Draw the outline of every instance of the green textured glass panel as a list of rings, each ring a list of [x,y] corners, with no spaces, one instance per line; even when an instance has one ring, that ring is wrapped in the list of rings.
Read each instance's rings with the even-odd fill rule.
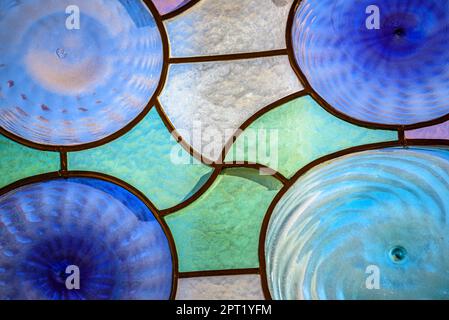
[[[351,147],[373,143],[397,140],[397,131],[375,130],[357,126],[346,122],[330,114],[322,108],[310,96],[305,96],[287,103],[267,113],[258,119],[247,128],[237,140],[226,157],[226,162],[247,161],[263,164],[290,177],[301,168],[314,160],[331,153]]]
[[[69,170],[94,171],[114,176],[130,184],[142,192],[160,209],[170,208],[186,200],[207,181],[213,170],[194,159],[179,145],[164,125],[155,108],[153,108],[150,112],[138,125],[125,135],[110,143],[96,148],[78,152],[69,153]]]
[[[167,216],[166,220],[173,234],[178,251],[180,272],[204,270],[216,270],[259,267],[258,249],[260,229],[263,219],[272,200],[283,185],[272,176],[262,176],[256,169],[235,168],[225,170],[217,179],[211,188],[197,200],[189,206],[174,214]]]
[[[10,184],[18,180],[32,176],[49,172],[58,171],[60,168],[60,164],[59,153],[41,151],[26,147],[0,135],[0,188]]]

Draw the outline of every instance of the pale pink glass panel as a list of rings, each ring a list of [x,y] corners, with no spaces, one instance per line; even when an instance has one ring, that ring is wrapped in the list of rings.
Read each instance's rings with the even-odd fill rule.
[[[163,15],[171,12],[181,7],[190,2],[190,0],[152,0],[159,12],[159,13]]]
[[[409,139],[449,139],[449,121],[441,124],[428,127],[409,131],[406,132],[406,137]]]

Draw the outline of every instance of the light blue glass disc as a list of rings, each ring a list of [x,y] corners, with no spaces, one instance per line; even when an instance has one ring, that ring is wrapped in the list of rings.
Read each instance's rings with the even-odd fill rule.
[[[0,1],[0,126],[12,134],[32,142],[47,145],[69,146],[89,143],[106,138],[126,126],[144,110],[158,86],[163,63],[163,53],[161,37],[152,14],[142,1],[114,0],[22,0],[22,1]]]
[[[313,169],[298,180],[284,196],[274,209],[268,228],[265,246],[267,277],[271,294],[274,299],[449,299],[449,175],[449,150],[434,148],[392,148],[382,150],[368,151],[343,157],[323,164]]]

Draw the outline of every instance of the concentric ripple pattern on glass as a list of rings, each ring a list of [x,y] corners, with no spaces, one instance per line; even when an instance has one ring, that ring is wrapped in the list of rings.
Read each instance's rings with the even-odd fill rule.
[[[292,43],[297,63],[314,90],[328,103],[340,112],[354,119],[370,123],[389,125],[407,125],[425,122],[444,116],[449,113],[449,101],[447,97],[449,90],[449,0],[302,0],[295,14],[292,32]]]
[[[141,0],[132,1],[126,0],[23,0],[21,1],[0,1],[0,127],[21,138],[38,144],[69,146],[89,143],[106,138],[126,126],[144,110],[158,86],[163,62],[163,53],[161,37],[153,15]]]
[[[171,293],[173,268],[169,244],[162,228],[149,209],[136,197],[126,190],[114,184],[96,179],[78,178],[59,179],[36,183],[20,187],[0,197],[0,299],[71,299],[168,299]]]
[[[268,285],[273,299],[449,299],[449,212],[449,150],[435,148],[393,148],[363,152],[347,156],[322,164],[300,178],[283,197],[275,208],[269,224],[265,246]]]

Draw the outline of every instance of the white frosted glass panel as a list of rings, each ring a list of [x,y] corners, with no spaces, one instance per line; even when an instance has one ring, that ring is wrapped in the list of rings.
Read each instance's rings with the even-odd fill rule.
[[[301,90],[301,86],[289,63],[287,56],[270,57],[246,60],[171,65],[166,86],[161,97],[161,102],[168,116],[175,127],[187,142],[209,159],[217,159],[225,143],[244,122],[255,113],[264,107],[286,96]]]
[[[264,300],[264,296],[262,290],[261,283],[259,275],[237,275],[235,276],[224,276],[204,277],[179,279],[176,299],[179,300]]]
[[[203,0],[185,13],[165,23],[168,32],[171,45],[172,55],[176,57],[182,56],[213,55],[282,49],[286,48],[285,37],[287,19],[293,0],[238,0],[238,5],[236,5],[237,0]]]

